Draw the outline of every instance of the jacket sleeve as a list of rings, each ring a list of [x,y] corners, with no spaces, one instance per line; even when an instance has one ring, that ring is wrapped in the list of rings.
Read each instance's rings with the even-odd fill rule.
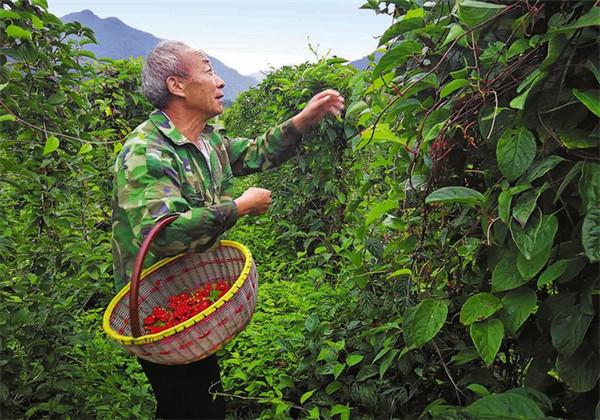
[[[139,145],[128,152],[116,173],[116,182],[118,205],[121,209],[121,214],[125,215],[133,233],[134,241],[140,244],[154,225],[163,217],[173,214],[179,214],[178,218],[164,229],[155,239],[151,248],[152,253],[160,258],[174,255],[191,249],[202,251],[212,246],[223,232],[232,227],[237,219],[237,209],[233,200],[207,207],[192,207],[181,194],[181,184],[174,157],[168,150],[158,148],[152,149]]]
[[[269,130],[264,134],[254,139],[239,138],[231,139],[225,137],[224,142],[228,153],[233,175],[238,176],[252,173],[276,167],[280,165],[288,160],[297,153],[297,147],[301,141],[302,135],[294,126],[291,119]]]

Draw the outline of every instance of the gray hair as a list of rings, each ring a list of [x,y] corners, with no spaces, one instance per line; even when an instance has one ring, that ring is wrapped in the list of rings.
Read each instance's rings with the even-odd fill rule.
[[[163,109],[169,102],[171,95],[166,84],[166,79],[171,76],[188,77],[188,72],[182,59],[185,52],[194,49],[186,44],[178,41],[165,40],[160,42],[150,53],[144,62],[142,70],[142,91],[144,95],[156,108]]]

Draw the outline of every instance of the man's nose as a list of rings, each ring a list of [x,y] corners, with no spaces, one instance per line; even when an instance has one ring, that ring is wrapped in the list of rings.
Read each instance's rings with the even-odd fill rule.
[[[222,89],[223,88],[225,87],[225,82],[217,75],[215,75],[218,88]]]

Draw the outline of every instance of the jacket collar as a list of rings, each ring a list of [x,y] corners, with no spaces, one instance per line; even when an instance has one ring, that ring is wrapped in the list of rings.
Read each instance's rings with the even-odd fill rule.
[[[180,146],[191,142],[177,129],[166,113],[162,111],[157,109],[150,115],[149,119],[163,134],[166,137],[170,140],[175,144]],[[214,128],[210,125],[207,124],[202,132],[205,134],[209,134],[213,132]]]

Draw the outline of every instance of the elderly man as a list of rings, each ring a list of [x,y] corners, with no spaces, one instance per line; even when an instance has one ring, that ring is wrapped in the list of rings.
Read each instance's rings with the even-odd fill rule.
[[[221,234],[232,227],[240,216],[264,214],[271,203],[271,192],[261,188],[250,188],[237,198],[232,197],[232,177],[279,166],[295,154],[303,132],[329,114],[338,115],[343,108],[343,98],[335,90],[326,90],[314,96],[303,110],[292,118],[255,139],[230,139],[208,125],[207,121],[223,112],[223,90],[225,83],[215,73],[209,59],[204,53],[179,42],[163,41],[146,58],[142,72],[143,95],[158,109],[129,135],[116,161],[113,200],[113,250],[115,285],[119,289],[129,281],[135,257],[143,238],[157,221],[168,214],[180,214],[178,218],[159,235],[145,263],[146,267],[165,257],[188,251],[202,252],[215,244]],[[213,400],[208,391],[211,386],[220,382],[217,358],[213,356],[191,364],[176,366],[158,365],[139,359],[157,398],[157,418],[224,418],[223,399]]]

